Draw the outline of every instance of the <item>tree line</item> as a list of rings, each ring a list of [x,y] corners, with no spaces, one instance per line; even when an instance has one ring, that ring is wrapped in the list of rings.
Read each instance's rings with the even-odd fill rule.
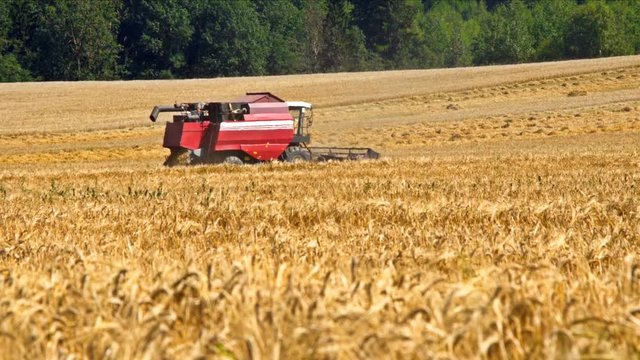
[[[145,79],[237,76],[398,69],[432,68],[514,63],[623,55],[640,53],[640,1],[529,0],[493,1],[455,0],[84,0],[6,0],[0,3],[0,81]]]

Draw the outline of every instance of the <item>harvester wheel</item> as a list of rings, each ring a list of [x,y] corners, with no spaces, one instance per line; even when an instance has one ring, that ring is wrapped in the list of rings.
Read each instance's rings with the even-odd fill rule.
[[[310,161],[311,157],[310,152],[297,146],[291,146],[286,149],[284,156],[285,161],[290,162],[303,162]]]
[[[231,155],[224,158],[223,163],[226,164],[238,165],[242,165],[243,163],[242,159],[236,156]]]
[[[164,166],[171,167],[179,165],[188,165],[191,161],[189,152],[185,149],[172,149],[170,154],[167,158],[163,164]]]

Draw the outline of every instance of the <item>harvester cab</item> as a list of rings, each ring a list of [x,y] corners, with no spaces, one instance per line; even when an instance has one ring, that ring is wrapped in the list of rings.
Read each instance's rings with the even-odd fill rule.
[[[313,118],[312,115],[312,106],[310,103],[299,101],[292,101],[287,103],[289,110],[294,122],[294,137],[298,137],[299,142],[305,144],[310,143],[310,139],[309,130],[312,125]]]
[[[312,105],[306,102],[298,101],[287,102],[268,92],[250,93],[233,101],[219,102],[178,103],[173,105],[156,105],[149,117],[154,123],[162,112],[174,112],[173,121],[166,124],[163,145],[171,151],[164,165],[172,166],[181,163],[228,163],[237,164],[279,160],[287,161],[377,159],[380,155],[371,149],[363,148],[308,147],[311,140],[309,130],[312,125]]]

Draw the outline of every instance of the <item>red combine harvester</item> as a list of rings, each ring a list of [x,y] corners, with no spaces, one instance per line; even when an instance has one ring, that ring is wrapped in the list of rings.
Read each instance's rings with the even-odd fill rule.
[[[312,161],[371,159],[377,159],[380,154],[369,148],[307,147],[311,140],[308,131],[312,124],[312,105],[305,102],[287,102],[268,92],[248,93],[237,100],[226,102],[182,103],[169,106],[155,106],[150,116],[151,121],[155,122],[161,112],[180,112],[173,116],[173,121],[166,124],[163,146],[172,150],[164,165],[171,166],[183,163],[228,163],[233,164],[252,163],[275,160],[290,161]]]

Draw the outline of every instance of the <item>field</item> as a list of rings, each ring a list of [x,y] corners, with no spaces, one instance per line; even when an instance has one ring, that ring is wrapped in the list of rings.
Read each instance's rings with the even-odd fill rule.
[[[212,358],[294,359],[309,358],[516,358],[640,358],[640,56],[604,59],[441,70],[160,81],[0,84],[0,340],[1,358],[195,359]],[[154,125],[147,119],[152,106],[180,101],[221,100],[258,90],[268,90],[287,99],[314,103],[314,145],[370,146],[383,153],[383,160],[352,163],[272,163],[253,166],[203,166],[162,168],[167,151],[161,147],[164,118]]]

